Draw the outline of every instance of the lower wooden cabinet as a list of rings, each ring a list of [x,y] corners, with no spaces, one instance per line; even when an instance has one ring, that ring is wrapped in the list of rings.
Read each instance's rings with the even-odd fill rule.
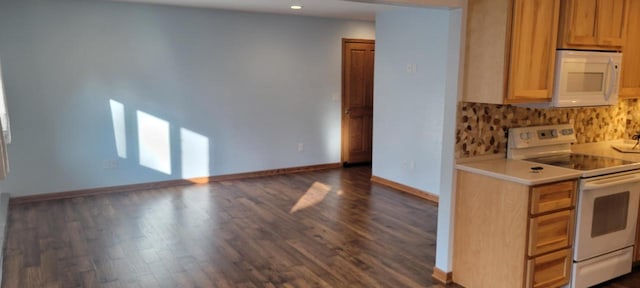
[[[548,288],[559,287],[568,284],[570,280],[571,265],[572,261],[571,253],[572,249],[565,249],[559,251],[547,254],[528,260],[527,267],[527,276],[526,287],[537,288]]]
[[[639,208],[638,212],[636,228],[636,235],[634,249],[634,256],[633,261],[636,262],[640,262],[640,210]]]
[[[574,235],[576,181],[566,181],[536,186],[530,186],[482,175],[458,170],[454,232],[453,281],[466,287],[516,288],[521,287],[560,287],[569,283],[571,276],[572,250]]]
[[[531,190],[531,200],[530,198],[531,207],[530,214],[536,215],[556,210],[570,208],[575,205],[576,196],[575,195],[575,181],[565,181],[556,183],[532,187]]]
[[[541,216],[531,218],[529,226],[528,256],[532,257],[563,248],[572,246],[574,225],[574,210],[564,210],[561,211]]]

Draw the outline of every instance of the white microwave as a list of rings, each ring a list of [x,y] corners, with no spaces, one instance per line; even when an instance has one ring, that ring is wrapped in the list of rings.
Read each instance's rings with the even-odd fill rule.
[[[617,104],[620,81],[620,73],[622,53],[612,52],[580,51],[558,50],[556,56],[556,63],[554,89],[551,106],[556,107],[568,107],[613,105]]]

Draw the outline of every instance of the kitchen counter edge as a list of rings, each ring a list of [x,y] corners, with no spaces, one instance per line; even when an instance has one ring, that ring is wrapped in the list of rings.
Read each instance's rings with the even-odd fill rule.
[[[533,186],[568,180],[574,180],[579,178],[581,174],[580,171],[530,162],[529,161],[500,158],[498,159],[479,159],[476,161],[470,160],[458,161],[455,169],[517,183],[529,186]],[[539,173],[533,173],[530,168],[537,166],[544,168]]]

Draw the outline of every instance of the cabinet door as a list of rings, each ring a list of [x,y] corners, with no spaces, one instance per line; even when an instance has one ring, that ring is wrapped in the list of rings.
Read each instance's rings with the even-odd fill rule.
[[[628,15],[629,0],[567,0],[562,2],[561,15],[562,21],[559,42],[560,48],[571,49],[620,50],[623,45],[623,38]]]
[[[625,24],[627,20],[628,0],[598,0],[597,22],[597,44],[600,46],[610,46],[619,47],[623,46],[623,35]]]
[[[633,260],[634,262],[639,261],[640,261],[640,217],[640,208],[639,211],[637,218],[636,227],[636,235],[634,249],[634,255]]]
[[[507,103],[536,102],[549,101],[552,95],[555,60],[555,51],[557,44],[557,37],[560,0],[514,0],[513,7],[509,69]]]
[[[632,98],[636,98],[640,97],[640,17],[628,17],[627,30],[624,45],[622,63],[622,76],[620,93],[620,97]],[[640,1],[630,1],[629,4],[628,15],[640,15]]]
[[[598,6],[598,0],[572,0],[566,2],[567,8],[566,14],[568,27],[565,27],[568,31],[567,43],[573,45],[597,45],[597,41],[596,36],[597,30],[596,26]]]
[[[527,273],[526,288],[549,288],[560,287],[569,283],[571,272],[571,249],[566,249],[555,252],[534,258],[528,261],[527,266]]]

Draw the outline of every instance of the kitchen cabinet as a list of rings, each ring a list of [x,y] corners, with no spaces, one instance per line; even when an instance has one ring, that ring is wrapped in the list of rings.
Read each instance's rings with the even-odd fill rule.
[[[570,277],[570,268],[572,260],[571,253],[571,249],[566,249],[538,257],[528,260],[527,269],[527,276],[526,287],[533,287],[537,288],[548,287],[560,287],[569,283]]]
[[[576,181],[572,180],[534,186],[529,186],[475,173],[458,170],[454,234],[453,281],[466,287],[559,287],[570,282],[575,217]]]
[[[640,261],[640,209],[637,211],[639,211],[636,225],[636,236],[634,248],[634,252],[633,261],[636,262]]]
[[[637,15],[640,15],[640,1],[629,1],[629,15],[636,15],[635,17],[629,17],[627,24],[627,28],[624,43],[622,62],[622,71],[621,86],[619,94],[619,97],[624,98],[640,98],[640,19]]]
[[[465,52],[464,101],[497,104],[546,102],[550,101],[553,88],[555,57],[559,17],[560,0],[475,0],[468,3],[467,31]]]
[[[572,49],[607,50],[620,51],[624,45],[623,41],[626,23],[628,19],[629,5],[632,1],[626,0],[566,0],[561,3],[560,22],[560,27],[558,41],[559,48],[564,49]]]

